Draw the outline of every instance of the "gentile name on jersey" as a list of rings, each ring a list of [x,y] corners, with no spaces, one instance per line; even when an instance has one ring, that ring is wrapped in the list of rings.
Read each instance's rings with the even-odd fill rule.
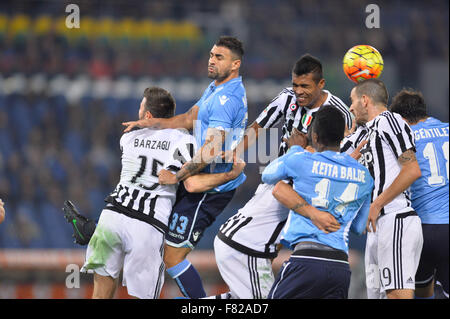
[[[312,172],[314,174],[331,177],[345,179],[353,181],[365,183],[365,171],[352,167],[348,167],[337,165],[332,164],[319,161],[313,161]]]
[[[145,148],[154,149],[169,150],[170,146],[170,141],[161,141],[155,140],[143,139],[135,138],[134,141],[134,147],[141,147]]]
[[[447,127],[444,127],[440,128],[432,128],[428,129],[424,128],[420,128],[419,130],[414,130],[415,139],[416,141],[425,138],[432,138],[449,136],[449,128]]]

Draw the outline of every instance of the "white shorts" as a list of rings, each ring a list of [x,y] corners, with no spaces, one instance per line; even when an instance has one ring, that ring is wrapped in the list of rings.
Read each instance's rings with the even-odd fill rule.
[[[381,217],[377,220],[376,233],[368,232],[367,237],[365,256],[366,279],[367,293],[369,299],[373,299],[386,298],[385,294],[386,290],[415,289],[415,276],[419,263],[423,242],[421,222],[419,217],[410,213],[392,213]]]
[[[115,279],[119,277],[120,273],[123,267],[123,285],[127,286],[128,294],[143,299],[158,298],[164,281],[164,272],[165,268],[163,262],[164,234],[151,225],[147,223],[107,209],[103,209],[97,227],[89,243],[86,254],[86,259],[81,271],[85,272],[92,270],[101,276],[109,276]]]
[[[214,248],[216,260],[222,278],[229,287],[232,298],[241,299],[266,299],[273,284],[275,279],[272,269],[272,264],[270,259],[253,257],[238,251],[229,246],[217,237],[215,237],[214,244]]]

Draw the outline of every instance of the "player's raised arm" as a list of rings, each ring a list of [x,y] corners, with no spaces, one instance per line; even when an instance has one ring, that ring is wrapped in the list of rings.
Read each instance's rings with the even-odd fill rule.
[[[125,133],[131,131],[135,127],[143,128],[147,127],[155,129],[180,128],[188,129],[189,130],[193,128],[193,124],[197,117],[199,107],[195,104],[190,110],[182,114],[177,115],[169,118],[152,118],[142,119],[135,121],[124,122],[121,124],[127,127],[124,130]]]
[[[236,147],[234,150],[228,151],[225,155],[227,161],[232,158],[233,154],[235,154],[239,157],[242,157],[242,154],[251,146],[255,143],[258,137],[260,129],[264,129],[256,122],[258,121],[254,121],[253,123],[246,128],[244,135],[241,141]]]
[[[184,180],[198,173],[209,164],[218,156],[222,153],[222,146],[225,140],[225,131],[213,128],[208,128],[207,132],[207,136],[203,145],[196,153],[191,161],[187,162],[175,175],[171,175],[165,174],[164,176],[160,176],[159,181],[161,185],[168,184],[175,184]]]
[[[184,186],[188,192],[205,192],[225,183],[238,177],[244,169],[246,164],[242,159],[238,158],[235,153],[232,170],[228,172],[218,173],[203,173],[192,176],[184,180]]]

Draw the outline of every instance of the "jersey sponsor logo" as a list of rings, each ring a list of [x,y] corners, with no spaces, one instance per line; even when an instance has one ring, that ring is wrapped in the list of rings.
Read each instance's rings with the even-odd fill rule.
[[[171,141],[166,141],[148,140],[144,139],[140,140],[139,138],[135,138],[134,143],[134,147],[140,147],[157,150],[157,149],[164,150],[169,150]]]
[[[221,105],[223,105],[230,99],[228,98],[224,95],[220,96],[219,95],[219,100]]]

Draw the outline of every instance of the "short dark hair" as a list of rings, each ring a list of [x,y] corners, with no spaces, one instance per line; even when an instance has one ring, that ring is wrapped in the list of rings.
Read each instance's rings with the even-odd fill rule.
[[[169,118],[174,116],[175,112],[176,105],[175,100],[169,92],[161,88],[157,87],[150,87],[145,89],[143,96],[146,98],[145,109],[151,113],[153,117],[158,118]]]
[[[358,83],[355,87],[355,92],[358,97],[365,95],[372,99],[374,103],[380,104],[387,105],[389,96],[387,89],[385,85],[381,80],[377,79],[367,79]]]
[[[340,145],[341,141],[344,137],[345,127],[345,120],[343,115],[341,111],[336,108],[332,106],[322,106],[314,115],[314,119],[310,128],[312,133],[316,133],[319,143],[325,146],[335,147]]]
[[[242,42],[236,38],[231,36],[221,36],[215,44],[216,46],[220,46],[228,48],[234,55],[236,55],[239,60],[242,60],[243,54],[244,56],[244,51]]]
[[[323,72],[322,65],[319,59],[309,54],[305,54],[295,63],[293,68],[291,72],[297,76],[300,76],[306,74],[313,73],[313,78],[316,83],[318,83],[323,77]]]
[[[404,88],[396,94],[389,108],[390,111],[400,114],[404,118],[409,122],[415,124],[420,120],[427,117],[427,113],[426,106],[423,95],[420,91],[416,91],[412,89]]]

